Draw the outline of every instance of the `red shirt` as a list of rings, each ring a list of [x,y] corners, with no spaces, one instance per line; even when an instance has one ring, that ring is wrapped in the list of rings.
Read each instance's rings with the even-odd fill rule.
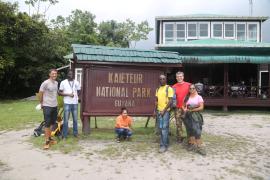
[[[184,83],[179,84],[181,83],[177,83],[173,85],[173,87],[175,90],[177,101],[177,108],[182,108],[184,100],[184,99],[188,93],[189,92],[189,88],[191,84],[187,82],[182,82]]]

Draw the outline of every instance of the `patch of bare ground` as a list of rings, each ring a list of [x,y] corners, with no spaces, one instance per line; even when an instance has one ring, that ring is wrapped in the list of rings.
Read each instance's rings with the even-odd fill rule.
[[[270,120],[269,115],[255,114],[233,114],[219,115],[204,113],[203,139],[208,156],[202,156],[193,152],[187,151],[183,145],[175,143],[175,137],[171,137],[169,150],[163,154],[158,153],[159,146],[155,138],[149,138],[144,141],[135,140],[130,142],[115,143],[113,139],[95,139],[91,136],[82,138],[73,143],[76,148],[67,147],[69,151],[64,152],[56,148],[54,150],[44,151],[35,145],[34,141],[29,140],[32,130],[4,132],[0,134],[0,167],[1,179],[23,180],[36,179],[42,180],[48,179],[48,175],[53,175],[54,179],[115,179],[138,179],[157,180],[172,179],[172,180],[185,179],[269,179],[270,175],[270,140],[269,136],[270,130]],[[68,142],[70,146],[73,142]]]

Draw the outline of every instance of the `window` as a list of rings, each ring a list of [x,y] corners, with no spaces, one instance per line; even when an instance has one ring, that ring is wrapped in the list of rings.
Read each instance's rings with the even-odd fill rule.
[[[197,38],[197,23],[188,23],[188,30],[187,35],[188,33],[188,38]]]
[[[176,26],[176,41],[184,41],[186,36],[186,32],[185,34],[186,30],[186,24],[184,23],[177,23]]]
[[[199,23],[199,37],[202,38],[209,38],[209,23]]]
[[[77,80],[82,86],[82,68],[76,68],[75,71],[75,80]]]
[[[248,23],[248,40],[251,41],[257,41],[258,31],[258,24],[252,23]]]
[[[223,24],[221,23],[213,23],[212,26],[212,37],[217,38],[223,38]]]
[[[237,40],[245,41],[246,39],[246,24],[245,23],[241,23],[240,25],[240,23],[236,25],[236,36]]]
[[[234,30],[234,23],[225,23],[224,26],[224,31],[225,31],[224,35],[225,33],[224,37],[227,38],[233,39],[235,37]]]
[[[165,39],[165,43],[169,43],[174,41],[174,23],[165,23],[164,26],[164,30],[165,36],[164,34]]]

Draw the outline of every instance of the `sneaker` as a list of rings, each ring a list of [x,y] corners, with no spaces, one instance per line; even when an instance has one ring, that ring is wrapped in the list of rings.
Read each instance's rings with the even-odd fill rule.
[[[163,147],[162,146],[159,150],[159,153],[163,153],[167,151],[167,148]]]
[[[46,141],[46,142],[43,147],[44,150],[48,150],[50,147],[50,141]]]
[[[126,141],[131,141],[131,137],[126,137]]]
[[[57,141],[53,139],[50,139],[49,142],[50,145],[54,145],[57,144]]]
[[[74,138],[78,138],[78,134],[74,134],[74,136],[73,134]]]
[[[181,138],[177,138],[177,140],[176,140],[178,144],[179,144],[183,143],[184,139],[183,137],[179,137]]]
[[[192,144],[189,144],[187,147],[187,151],[195,151],[197,149],[196,145]]]
[[[201,156],[206,156],[206,150],[204,148],[200,147],[199,146],[196,150],[197,153],[203,155]]]
[[[116,142],[119,143],[120,143],[120,138],[116,138]]]

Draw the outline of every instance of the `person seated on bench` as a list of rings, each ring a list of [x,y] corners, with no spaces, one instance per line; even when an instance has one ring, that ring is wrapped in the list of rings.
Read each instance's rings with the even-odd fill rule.
[[[121,138],[122,139],[130,140],[132,133],[131,126],[132,122],[132,119],[129,115],[128,117],[128,112],[127,108],[123,107],[121,110],[121,115],[120,115],[116,118],[115,131],[117,135],[117,137],[116,142],[120,142]]]

